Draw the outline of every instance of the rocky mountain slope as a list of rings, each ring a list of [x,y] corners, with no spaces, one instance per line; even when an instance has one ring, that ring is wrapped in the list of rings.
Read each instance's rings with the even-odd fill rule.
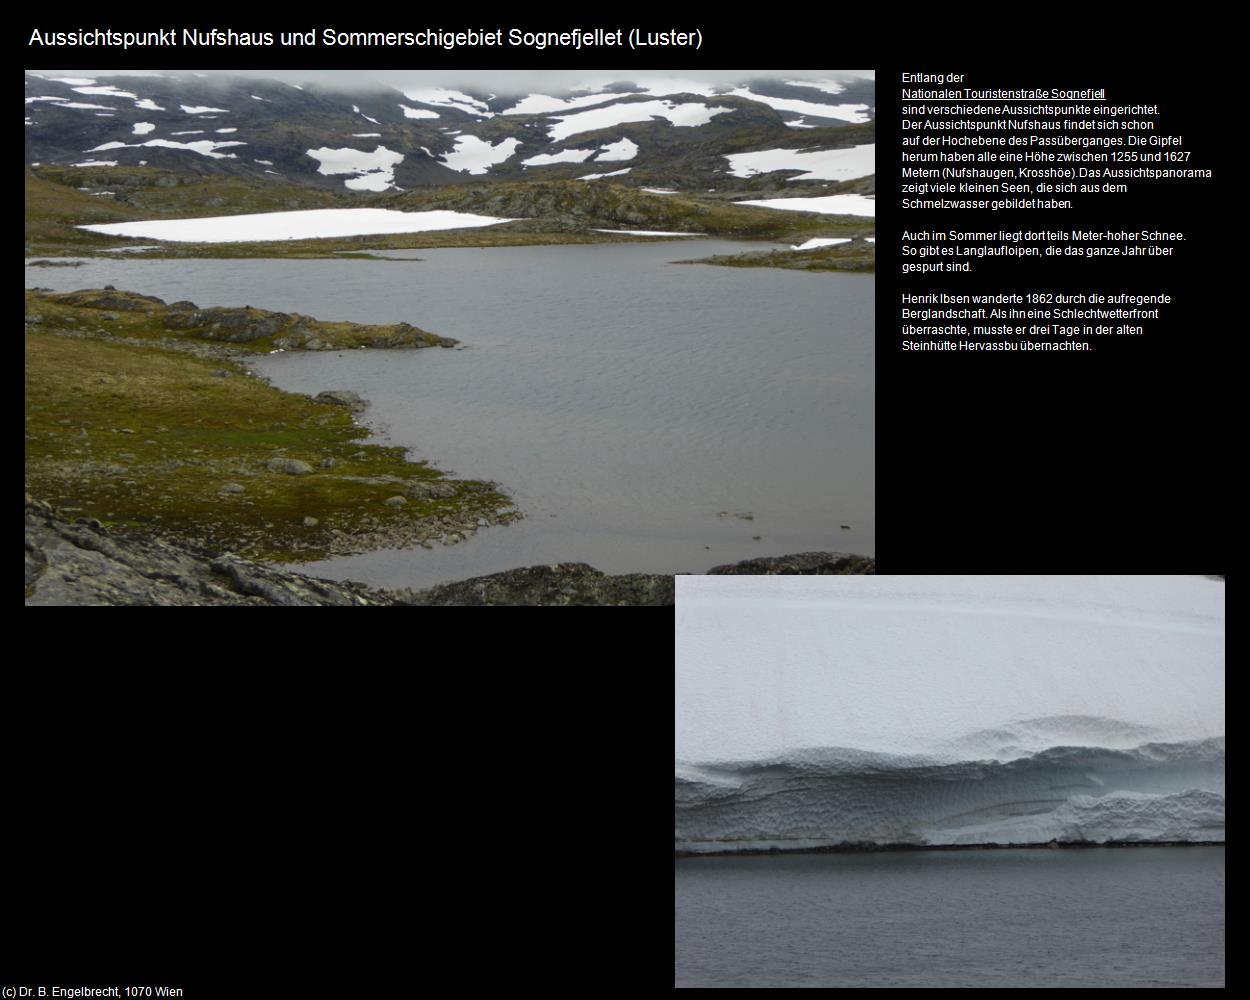
[[[873,173],[847,164],[810,171],[812,151],[863,149],[874,142],[875,82],[849,76],[821,80],[745,79],[733,85],[686,80],[636,82],[624,79],[575,90],[549,88],[541,93],[498,94],[481,89],[405,88],[354,81],[350,91],[332,77],[302,84],[243,77],[180,75],[67,76],[29,73],[25,77],[26,164],[44,166],[107,165],[162,168],[183,173],[278,179],[340,191],[400,191],[481,181],[579,178],[702,192],[797,188],[856,180]],[[770,158],[733,164],[729,157],[777,150],[809,153],[792,168]]]

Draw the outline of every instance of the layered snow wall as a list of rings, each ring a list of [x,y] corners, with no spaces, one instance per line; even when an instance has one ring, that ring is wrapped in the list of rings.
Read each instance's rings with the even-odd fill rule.
[[[676,678],[676,842],[685,851],[827,846],[844,843],[931,844],[1224,840],[1224,583],[1206,578],[678,577]]]

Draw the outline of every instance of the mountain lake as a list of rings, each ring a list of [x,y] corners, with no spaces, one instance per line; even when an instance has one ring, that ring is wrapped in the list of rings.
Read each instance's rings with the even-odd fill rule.
[[[435,550],[387,550],[305,564],[305,572],[390,587],[422,586],[529,565],[582,561],[608,572],[694,573],[744,559],[820,549],[874,555],[874,276],[865,274],[675,264],[680,260],[766,248],[720,240],[387,251],[388,260],[86,259],[80,267],[26,268],[27,285],[62,291],[108,285],[203,306],[251,306],[332,320],[382,324],[404,321],[463,343],[455,350],[288,352],[258,358],[253,366],[281,389],[311,394],[332,388],[356,392],[370,402],[360,418],[378,441],[411,448],[411,456],[463,477],[497,481],[526,517]]]

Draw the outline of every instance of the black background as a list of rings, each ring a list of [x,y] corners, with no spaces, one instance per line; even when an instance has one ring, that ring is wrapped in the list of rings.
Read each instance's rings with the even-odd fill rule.
[[[997,62],[922,59],[878,74],[878,501],[879,569],[885,573],[1221,572],[1228,548],[1227,410],[1232,339],[1244,325],[1227,255],[1230,219],[1226,183],[1228,130],[1211,72],[1121,63],[1112,58],[1075,64],[1014,58]],[[1190,163],[1145,165],[1211,167],[1212,180],[1126,180],[1126,195],[1072,195],[1072,210],[905,211],[887,194],[890,175],[900,177],[897,113],[902,72],[962,72],[974,87],[1106,87],[1110,103],[1160,105],[1159,134],[1182,133]],[[1167,292],[1175,300],[1136,338],[1097,337],[1091,352],[903,352],[899,346],[899,295],[900,291],[990,292],[1003,290]],[[1186,239],[1171,258],[977,258],[969,274],[901,276],[897,234],[902,226],[918,230],[1085,229],[1184,231]]]
[[[517,621],[490,630],[318,623],[223,630],[160,628],[57,636],[70,665],[32,693],[7,687],[4,982],[169,983],[203,996],[375,995],[385,989],[661,986],[671,983],[668,859],[672,617],[663,613],[627,629]],[[960,24],[884,11],[861,15],[783,8],[736,18],[704,12],[641,18],[643,26],[703,27],[701,52],[423,53],[419,62],[392,53],[175,50],[158,57],[85,50],[52,55],[20,46],[25,65],[73,68],[542,68],[564,69],[876,67],[878,96],[877,467],[879,562],[883,572],[1225,572],[1228,505],[1223,456],[1232,446],[1228,409],[1243,282],[1233,281],[1226,234],[1240,228],[1222,171],[1231,168],[1223,62],[1210,44],[1195,50],[1175,29],[1141,39],[1068,22],[1046,34],[964,14]],[[897,82],[901,71],[965,72],[976,85],[1107,86],[1114,101],[1160,104],[1215,180],[1207,185],[1130,182],[1130,195],[1078,210],[1082,225],[1186,230],[1184,251],[1160,263],[1075,263],[1047,265],[1049,286],[1171,292],[1178,300],[1145,338],[1090,355],[904,355],[897,349],[896,165]],[[1035,213],[941,219],[942,228],[1031,228],[1075,222],[1077,212],[1061,220]],[[426,27],[416,11],[381,24],[348,14],[323,20],[346,30]],[[192,26],[263,30],[257,18],[197,11]],[[994,264],[985,260],[949,284],[993,285]],[[49,31],[101,23],[95,15],[37,26]],[[496,20],[542,29],[594,26],[528,22],[520,16]],[[120,648],[124,666],[98,672]],[[1032,264],[1019,284],[1042,283]]]

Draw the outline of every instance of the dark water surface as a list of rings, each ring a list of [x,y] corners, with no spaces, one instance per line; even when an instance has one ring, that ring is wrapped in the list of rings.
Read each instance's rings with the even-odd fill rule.
[[[1224,987],[1224,847],[1135,848],[944,851],[901,853],[689,858],[676,861],[676,986],[694,987]]]
[[[107,285],[204,305],[245,305],[310,314],[322,319],[382,323],[404,321],[461,340],[468,349],[458,351],[290,353],[260,359],[257,366],[280,387],[309,394],[332,388],[353,390],[372,402],[363,419],[387,440],[462,476],[494,480],[511,494],[528,519],[511,526],[487,529],[465,543],[433,550],[391,551],[313,564],[310,571],[383,585],[417,585],[537,563],[580,560],[612,572],[701,572],[718,563],[815,549],[874,554],[874,278],[868,275],[677,265],[670,261],[743,250],[741,243],[691,242],[425,250],[392,253],[420,260],[94,260],[78,268],[27,268],[27,283],[62,290]],[[752,512],[753,520],[717,517],[719,511]]]

